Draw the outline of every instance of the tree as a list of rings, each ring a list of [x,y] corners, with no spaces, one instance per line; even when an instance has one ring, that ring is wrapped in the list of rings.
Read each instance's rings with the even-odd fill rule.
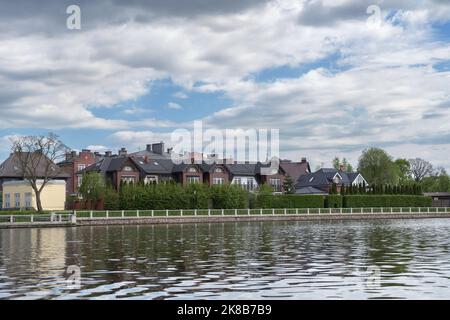
[[[441,168],[438,168],[435,174],[431,176],[423,178],[420,184],[422,188],[425,192],[450,192],[450,177],[447,173],[445,169]]]
[[[295,188],[293,179],[289,176],[291,175],[286,175],[283,185],[285,193],[290,194],[294,194],[295,192]]]
[[[25,136],[12,140],[12,145],[11,150],[15,157],[15,163],[18,173],[22,175],[23,179],[29,183],[35,193],[37,209],[41,213],[43,210],[41,200],[41,192],[50,181],[62,175],[62,169],[54,163],[64,158],[67,151],[69,150],[65,144],[59,140],[58,136],[50,132],[47,136]]]
[[[83,175],[82,183],[79,189],[80,194],[82,195],[84,199],[89,200],[95,202],[103,198],[105,191],[105,185],[104,180],[101,174],[97,172],[90,172]]]
[[[434,170],[433,171],[433,167],[431,163],[420,158],[414,158],[416,159],[411,159],[409,160],[411,167],[411,173],[413,177],[416,182],[421,182],[424,178],[432,175]]]
[[[347,172],[353,172],[353,168],[351,164],[349,163],[345,157],[341,161],[339,157],[336,156],[332,161],[333,166],[336,170],[340,170],[341,169],[341,165],[343,166],[343,170]]]
[[[338,193],[337,191],[337,187],[336,183],[333,183],[332,185],[330,194],[333,194],[334,195]]]
[[[398,178],[398,182],[401,186],[409,182],[411,182],[411,165],[409,161],[405,159],[396,159],[395,162],[394,161],[397,171]]]
[[[397,170],[395,165],[391,158],[384,150],[377,148],[368,148],[363,151],[359,159],[358,168],[358,172],[362,174],[367,181],[371,184],[375,184],[379,185],[391,183],[395,183],[397,179]]]

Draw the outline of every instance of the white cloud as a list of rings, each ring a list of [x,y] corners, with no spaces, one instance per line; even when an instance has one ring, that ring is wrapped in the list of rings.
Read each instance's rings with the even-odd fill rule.
[[[180,91],[178,92],[177,92],[172,96],[179,99],[187,99],[188,97],[189,96],[185,93]]]
[[[170,102],[169,102],[167,106],[167,108],[176,110],[180,110],[184,108],[180,105],[176,103]]]
[[[375,30],[368,28],[366,7],[374,1],[316,1],[279,0],[261,4],[248,0],[243,4],[232,1],[209,3],[199,9],[190,2],[183,2],[183,10],[174,11],[174,1],[126,5],[112,1],[110,5],[85,3],[87,21],[80,32],[59,31],[48,17],[49,5],[37,6],[24,18],[6,5],[0,14],[0,128],[9,130],[23,128],[91,128],[120,130],[114,138],[136,145],[135,139],[150,140],[148,128],[169,128],[183,125],[155,117],[131,121],[96,115],[98,108],[113,108],[116,104],[135,100],[152,90],[152,80],[168,78],[182,87],[173,97],[179,99],[187,98],[186,92],[221,92],[233,102],[231,107],[206,117],[207,125],[221,127],[277,127],[281,129],[283,148],[290,152],[303,151],[328,159],[336,152],[355,153],[366,145],[374,144],[406,151],[402,146],[406,144],[421,146],[421,150],[435,150],[430,146],[445,145],[450,133],[447,125],[450,115],[449,73],[436,70],[434,64],[450,60],[450,45],[436,36],[431,22],[449,21],[450,7],[445,1],[431,0],[416,2],[397,0],[379,2],[384,17],[391,17]],[[322,65],[305,74],[263,83],[251,79],[261,71],[285,67],[297,68],[331,57],[330,65]],[[129,108],[124,111],[128,115],[141,113],[140,108]],[[171,101],[166,107],[177,110],[183,107]],[[441,163],[447,162],[430,152],[431,159]],[[23,21],[34,21],[29,27]],[[104,18],[99,12],[109,12]],[[142,134],[129,130],[144,130]]]

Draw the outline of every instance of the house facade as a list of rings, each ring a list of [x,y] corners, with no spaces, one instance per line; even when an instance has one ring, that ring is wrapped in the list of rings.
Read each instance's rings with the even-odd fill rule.
[[[304,174],[300,176],[295,185],[296,193],[299,194],[330,194],[333,184],[336,184],[337,192],[341,191],[342,186],[348,187],[349,185],[358,186],[364,184],[365,186],[369,185],[362,175],[356,172],[346,172],[342,170],[338,170],[333,168],[322,168],[313,173]]]
[[[12,181],[4,182],[2,196],[2,210],[38,210],[35,193],[29,183],[23,180],[19,181]],[[42,190],[40,196],[42,208],[47,211],[52,210],[65,210],[66,190],[66,182],[63,180],[53,180],[48,182]],[[42,185],[42,181],[37,180],[37,184],[38,188]]]
[[[67,194],[73,195],[78,193],[78,189],[81,185],[82,181],[82,175],[78,175],[78,172],[83,170],[87,167],[99,161],[102,157],[99,153],[95,152],[90,152],[92,151],[84,148],[81,152],[72,151],[66,154],[65,160],[57,164],[62,168],[62,170],[70,176],[67,180],[66,189]]]

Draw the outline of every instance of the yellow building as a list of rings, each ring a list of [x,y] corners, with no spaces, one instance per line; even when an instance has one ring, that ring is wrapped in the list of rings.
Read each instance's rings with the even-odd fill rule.
[[[9,181],[3,183],[3,200],[2,205],[3,209],[28,209],[33,208],[37,211],[36,197],[31,185],[26,181]],[[66,188],[66,182],[62,180],[53,180],[48,182],[41,193],[41,201],[43,210],[65,210]],[[38,188],[42,184],[38,182]]]

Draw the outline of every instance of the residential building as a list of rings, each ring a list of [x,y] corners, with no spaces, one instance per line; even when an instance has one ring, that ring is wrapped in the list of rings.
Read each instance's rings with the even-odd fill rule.
[[[66,154],[65,160],[57,164],[70,176],[67,181],[66,192],[70,195],[74,195],[78,193],[78,189],[81,185],[82,181],[82,175],[78,175],[78,172],[83,170],[87,167],[99,161],[103,157],[97,152],[92,152],[88,149],[84,149],[80,152],[72,151]]]
[[[12,180],[3,183],[3,190],[2,194],[3,200],[2,205],[2,209],[7,210],[15,209],[14,210],[32,209],[37,210],[36,197],[34,192],[29,182],[24,180]],[[66,182],[63,180],[51,180],[45,185],[41,192],[40,197],[43,210],[65,210],[66,188]],[[42,187],[43,180],[38,180],[37,183],[38,188]]]
[[[44,156],[34,157],[36,156],[30,156],[30,153],[25,152],[23,153],[11,153],[7,159],[0,165],[0,191],[2,191],[3,183],[11,181],[24,181],[24,175],[20,168],[20,162],[27,158],[35,157],[37,163],[35,171],[37,178],[43,179],[49,177],[49,175],[52,175],[52,179],[57,180],[61,180],[65,181],[69,179],[69,174],[65,173],[61,169],[58,165],[52,163],[51,160]]]
[[[342,186],[347,187],[351,185],[357,186],[362,184],[369,185],[361,174],[356,172],[346,172],[342,170],[337,170],[333,168],[322,168],[313,173],[304,174],[299,177],[295,186],[297,194],[327,194],[331,192],[332,185],[335,184],[339,193]]]

